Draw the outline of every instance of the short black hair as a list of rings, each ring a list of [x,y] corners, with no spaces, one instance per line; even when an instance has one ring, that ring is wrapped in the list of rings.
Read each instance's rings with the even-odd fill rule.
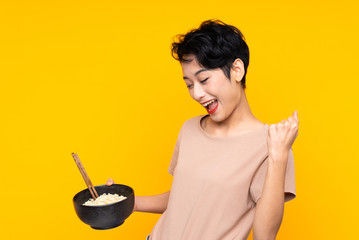
[[[219,20],[210,19],[210,20],[203,21],[198,29],[193,29],[185,34],[180,34],[176,35],[177,39],[172,43],[171,52],[173,57],[180,62],[187,62],[183,55],[190,54],[194,54],[201,65],[208,69],[213,69],[220,68],[229,80],[230,78],[230,71],[233,63],[237,58],[241,59],[244,65],[245,71],[244,75],[241,81],[241,86],[245,89],[246,85],[245,82],[247,70],[249,63],[249,49],[245,41],[244,35],[240,31],[238,28],[227,24]]]

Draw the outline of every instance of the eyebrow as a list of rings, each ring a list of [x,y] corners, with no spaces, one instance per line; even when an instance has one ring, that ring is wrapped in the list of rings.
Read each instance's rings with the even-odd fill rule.
[[[200,73],[206,71],[208,71],[208,69],[201,69],[197,71],[194,75],[196,76]],[[189,78],[184,76],[183,79],[189,79]]]

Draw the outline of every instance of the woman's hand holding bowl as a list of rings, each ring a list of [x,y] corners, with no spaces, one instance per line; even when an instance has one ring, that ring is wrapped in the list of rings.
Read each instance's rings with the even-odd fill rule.
[[[108,178],[110,179],[107,179],[107,181],[105,185],[110,186],[113,184],[115,184],[114,180],[112,178]],[[135,210],[136,212],[136,195],[135,197],[134,208],[132,212],[132,214]]]

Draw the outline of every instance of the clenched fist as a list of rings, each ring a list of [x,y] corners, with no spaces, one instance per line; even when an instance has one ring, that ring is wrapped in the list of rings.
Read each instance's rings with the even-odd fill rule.
[[[269,155],[270,158],[275,161],[287,161],[288,158],[282,156],[288,156],[288,153],[294,142],[298,134],[298,128],[299,122],[297,112],[296,110],[288,119],[284,120],[277,124],[273,124],[269,126],[267,140]]]

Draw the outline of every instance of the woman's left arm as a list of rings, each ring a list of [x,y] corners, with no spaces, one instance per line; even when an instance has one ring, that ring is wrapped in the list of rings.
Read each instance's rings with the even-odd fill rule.
[[[263,189],[261,196],[257,202],[253,226],[253,236],[254,240],[274,240],[276,237],[282,221],[284,210],[284,204],[285,198],[284,194],[285,178],[289,151],[298,134],[298,126],[299,122],[296,110],[292,116],[278,124],[270,125],[268,132],[268,151],[269,151],[267,172]]]

